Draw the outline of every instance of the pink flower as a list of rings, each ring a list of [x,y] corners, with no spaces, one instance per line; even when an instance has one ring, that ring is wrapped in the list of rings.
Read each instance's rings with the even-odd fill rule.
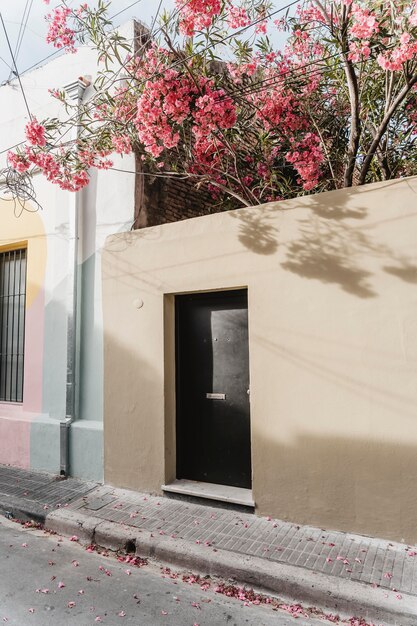
[[[67,25],[67,21],[72,11],[67,7],[59,7],[54,9],[51,14],[46,15],[46,20],[49,24],[48,32],[46,39],[47,43],[52,43],[53,46],[59,49],[64,48],[67,52],[74,53],[76,52],[75,45],[75,31]]]
[[[121,154],[129,154],[132,150],[131,144],[128,135],[123,135],[119,136],[112,136],[112,144],[114,148],[116,153]],[[136,517],[136,514],[132,513],[129,517]]]
[[[26,137],[30,144],[42,147],[46,145],[45,132],[44,126],[38,123],[34,116],[31,121],[26,125],[25,130]]]
[[[246,10],[242,7],[235,7],[231,5],[228,11],[228,20],[229,26],[233,29],[241,28],[248,26],[251,22],[250,18]]]
[[[29,161],[23,156],[9,151],[7,154],[7,158],[8,162],[12,168],[16,170],[17,172],[22,173],[28,170],[30,166]]]
[[[320,174],[320,167],[323,160],[323,155],[320,144],[320,138],[313,133],[307,133],[301,141],[293,144],[293,149],[285,155],[286,160],[293,165],[294,169],[299,173],[300,177],[299,183],[303,182],[303,189],[310,190],[314,188],[318,182]],[[342,561],[348,563],[347,558]]]
[[[267,32],[267,21],[265,20],[263,20],[256,25],[255,32],[258,34],[266,34]]]
[[[378,22],[376,18],[369,9],[363,8],[355,4],[352,9],[353,19],[353,24],[350,31],[353,36],[359,39],[370,39],[372,35],[378,32],[379,28]]]
[[[205,29],[210,27],[213,18],[220,14],[222,5],[221,0],[189,0],[185,3],[181,0],[175,0],[176,6],[180,14],[180,29],[181,33],[187,36],[192,36],[196,31]]]

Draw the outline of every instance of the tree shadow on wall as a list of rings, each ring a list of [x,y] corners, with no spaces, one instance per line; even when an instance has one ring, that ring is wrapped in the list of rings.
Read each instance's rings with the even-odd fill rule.
[[[343,290],[360,298],[371,298],[377,295],[372,285],[372,272],[363,268],[363,258],[374,258],[386,263],[383,269],[388,273],[411,284],[417,282],[417,267],[407,255],[399,254],[386,244],[379,244],[369,235],[363,221],[369,215],[366,206],[351,207],[349,201],[351,196],[358,198],[357,192],[353,189],[337,193],[333,192],[313,195],[309,197],[309,205],[304,207],[297,198],[286,204],[285,208],[281,208],[281,202],[258,207],[251,215],[251,209],[232,214],[241,221],[238,238],[243,245],[257,254],[274,254],[280,247],[284,256],[281,264],[282,268],[305,278],[319,280],[325,283],[337,285]],[[277,221],[284,219],[284,212],[301,209],[303,217],[297,219],[296,226],[298,232],[295,239],[279,241],[278,234]],[[366,203],[366,195],[375,191],[371,188],[361,191],[360,199]],[[276,218],[281,211],[283,217]],[[392,181],[393,186],[399,181]],[[405,219],[401,216],[397,219]]]
[[[325,283],[331,283],[339,285],[344,291],[362,298],[371,298],[377,295],[370,283],[371,273],[360,267],[357,257],[363,249],[376,252],[375,247],[367,238],[362,236],[359,232],[340,223],[336,224],[316,218],[316,216],[312,215],[305,219],[299,221],[299,238],[286,246],[286,260],[282,263],[282,267],[287,270],[309,279],[317,279]]]
[[[251,209],[243,209],[238,212],[230,212],[231,217],[239,219],[240,223],[238,239],[247,248],[258,254],[271,255],[277,251],[278,247],[278,236],[279,230],[275,225],[277,211],[274,204],[274,210],[271,210],[268,205],[258,208],[256,213]]]

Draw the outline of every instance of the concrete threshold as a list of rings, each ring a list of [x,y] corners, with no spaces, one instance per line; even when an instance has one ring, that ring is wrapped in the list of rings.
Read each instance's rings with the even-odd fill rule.
[[[251,490],[242,488],[196,481],[183,479],[178,479],[160,488],[165,492],[217,501],[244,506],[252,508],[255,506]]]

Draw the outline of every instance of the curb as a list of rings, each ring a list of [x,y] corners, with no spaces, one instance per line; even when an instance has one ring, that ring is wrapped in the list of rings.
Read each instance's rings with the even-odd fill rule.
[[[252,586],[259,590],[276,594],[283,600],[316,607],[326,612],[335,612],[344,617],[358,616],[371,620],[384,620],[385,626],[415,626],[417,621],[417,597],[403,593],[398,599],[395,592],[373,587],[368,584],[326,575],[299,567],[268,561],[259,557],[248,556],[225,550],[218,550],[186,541],[165,536],[152,537],[149,533],[113,522],[105,521],[100,518],[84,514],[79,511],[59,509],[46,515],[45,528],[63,535],[77,535],[82,543],[94,543],[104,548],[134,552],[139,556],[153,558],[169,565],[227,579],[232,578],[239,583]]]
[[[43,524],[45,523],[46,516],[46,512],[42,505],[30,499],[26,500],[11,495],[4,499],[0,499],[0,514],[9,519],[14,518],[23,521],[34,521]]]

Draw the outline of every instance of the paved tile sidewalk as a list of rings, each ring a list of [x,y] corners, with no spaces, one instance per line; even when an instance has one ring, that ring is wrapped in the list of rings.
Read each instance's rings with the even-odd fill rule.
[[[29,509],[31,503],[35,503],[46,510],[52,509],[58,505],[62,506],[69,503],[95,488],[97,483],[88,483],[72,478],[63,480],[56,476],[41,472],[35,472],[7,466],[0,465],[0,499],[7,504],[7,497],[11,497],[15,500],[20,498],[21,504]]]
[[[300,526],[282,521],[263,518],[253,515],[170,499],[101,486],[68,506],[86,515],[121,524],[155,536],[162,534],[200,544],[202,549],[230,551],[236,553],[264,558],[270,561],[293,565],[340,578],[367,583],[397,594],[401,592],[417,596],[417,548],[398,543],[339,532],[332,532],[309,526]]]
[[[0,512],[7,515],[9,511],[36,513],[38,519],[43,519],[53,511],[77,511],[87,518],[113,522],[142,533],[145,539],[162,535],[184,540],[200,550],[226,552],[263,559],[267,562],[295,566],[314,573],[321,573],[336,581],[349,580],[375,586],[396,603],[402,593],[417,597],[417,548],[393,542],[339,532],[333,532],[228,510],[161,497],[157,497],[85,482],[71,478],[63,481],[47,474],[0,466]]]

